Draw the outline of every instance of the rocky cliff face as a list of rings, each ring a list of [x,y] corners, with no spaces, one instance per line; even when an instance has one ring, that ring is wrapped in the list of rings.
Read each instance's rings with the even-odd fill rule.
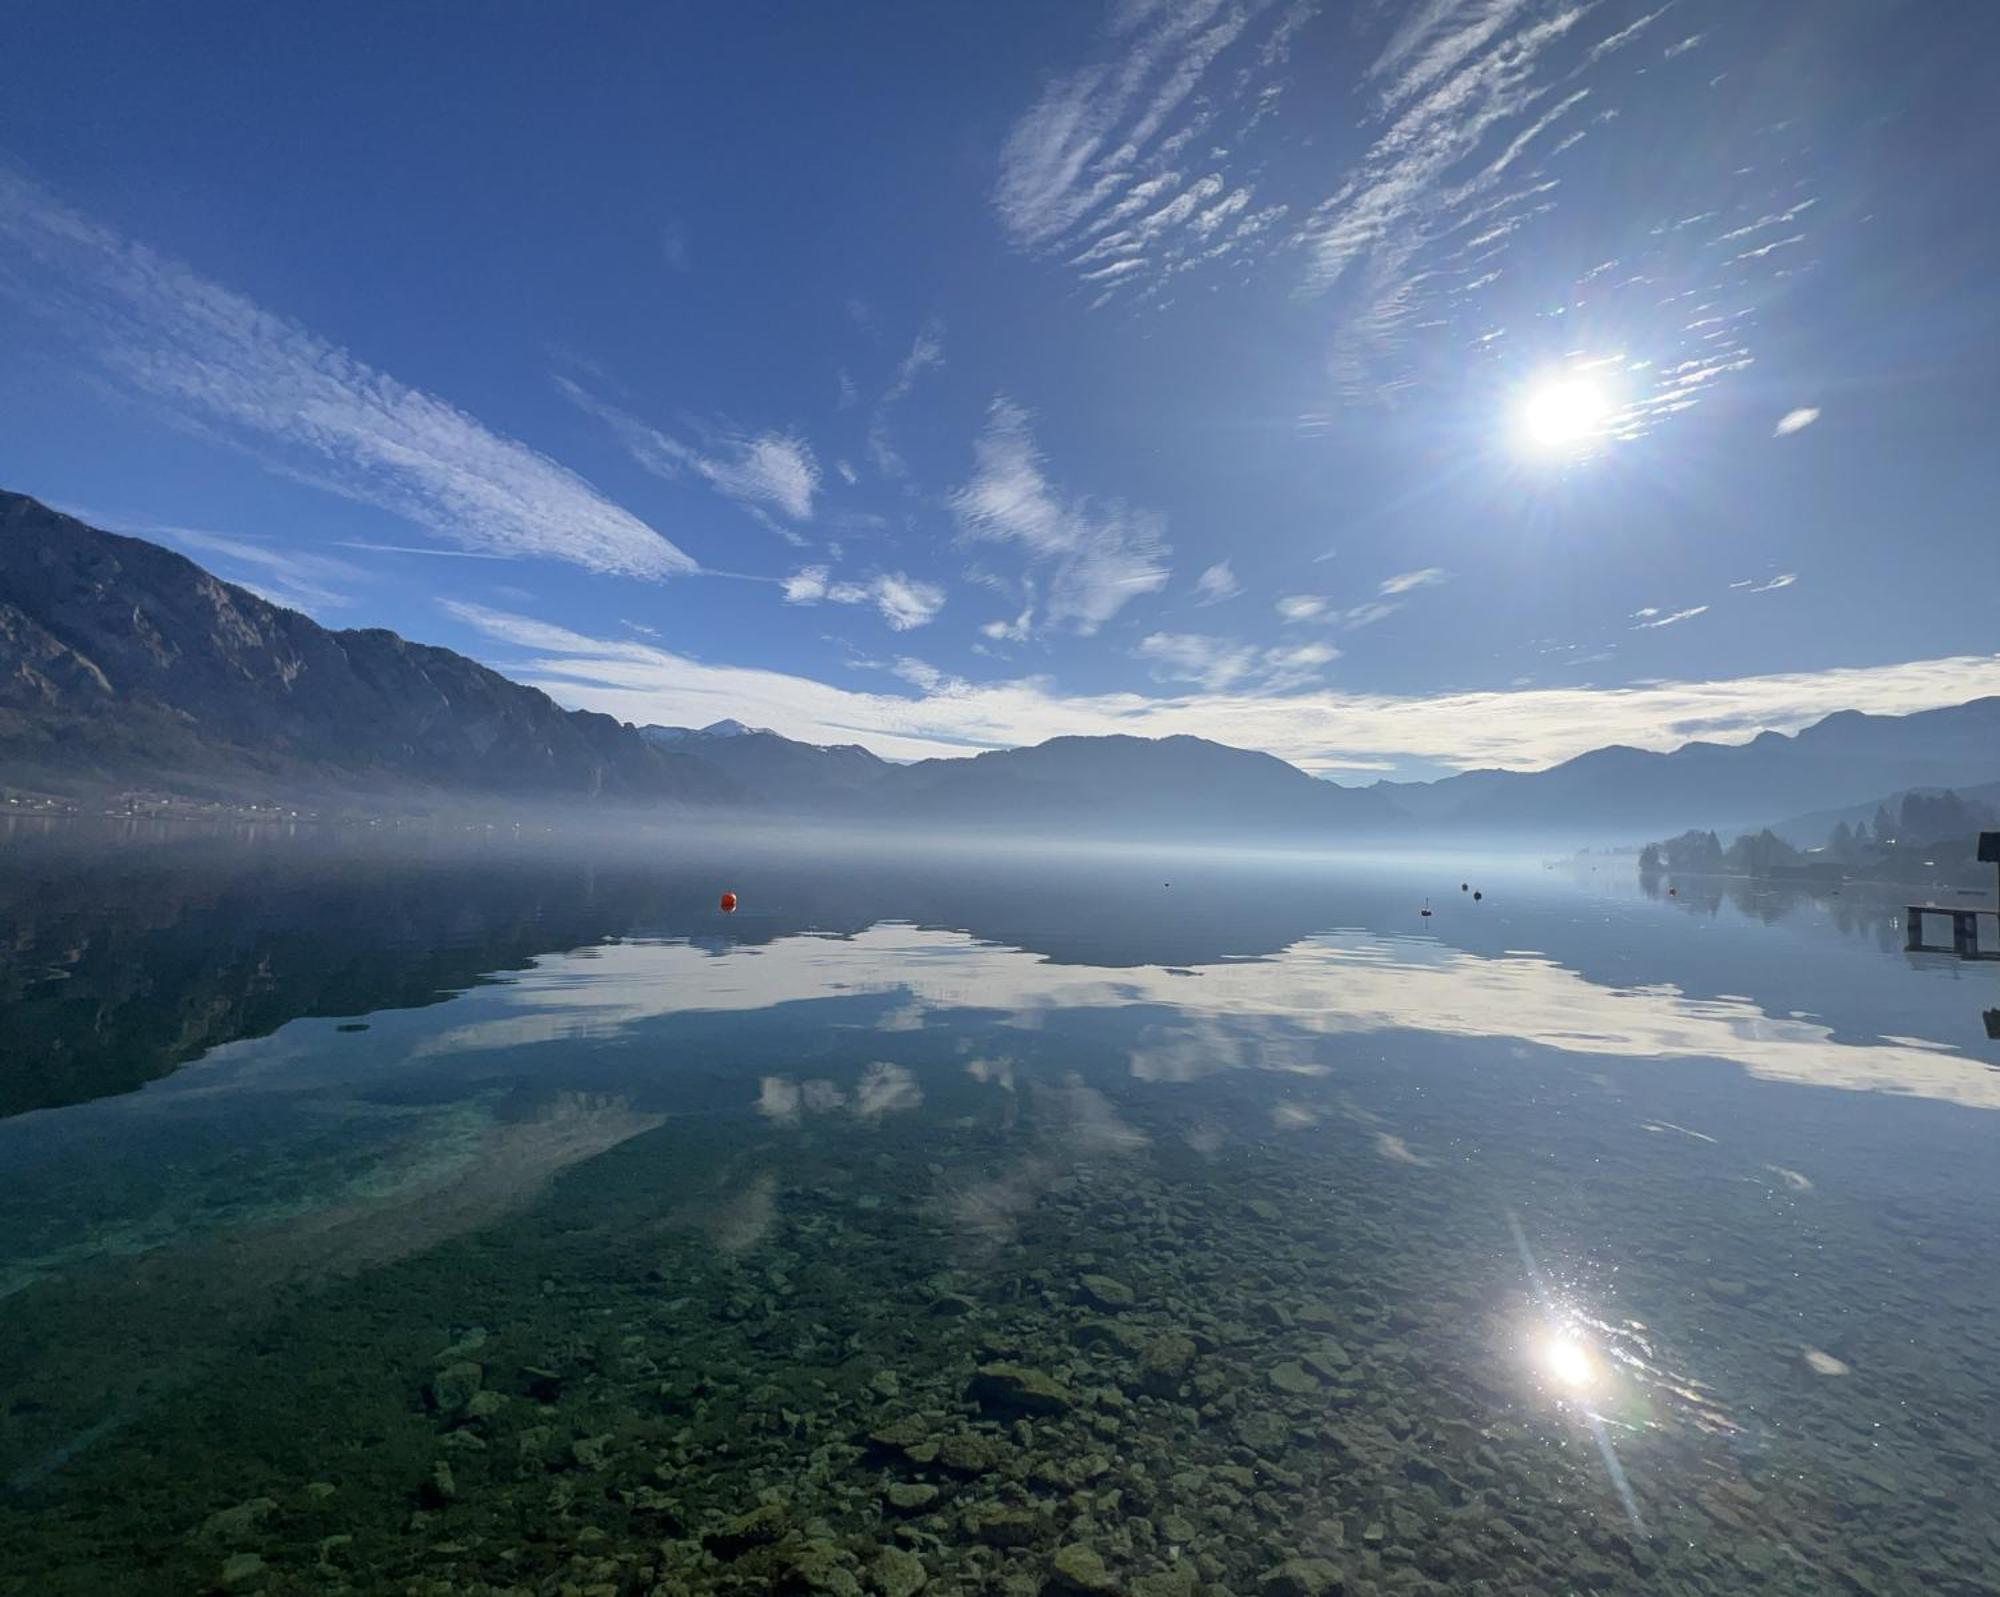
[[[18,773],[123,782],[153,779],[186,790],[240,793],[318,784],[346,790],[412,786],[518,797],[592,797],[720,802],[740,796],[735,783],[697,759],[656,749],[611,717],[572,711],[449,650],[416,644],[385,630],[334,631],[218,579],[171,550],[97,530],[21,495],[0,493],[0,765]]]

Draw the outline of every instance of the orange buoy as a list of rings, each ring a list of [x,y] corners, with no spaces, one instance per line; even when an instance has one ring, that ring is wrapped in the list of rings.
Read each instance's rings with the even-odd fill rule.
[[[738,900],[736,894],[732,891],[726,891],[721,894],[719,901],[719,908],[724,913],[733,913],[737,907]]]

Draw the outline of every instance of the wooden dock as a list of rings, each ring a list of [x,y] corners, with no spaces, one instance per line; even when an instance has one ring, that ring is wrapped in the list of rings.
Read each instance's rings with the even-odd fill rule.
[[[1961,959],[2000,961],[2000,910],[1995,910],[1929,904],[1907,906],[1905,912],[1906,940],[1905,947],[1908,952],[1951,952]],[[1923,937],[1927,917],[1947,917],[1952,922],[1952,941],[1948,951],[1943,945],[1927,943]],[[1978,837],[1977,859],[2000,867],[2000,832],[1982,832]],[[1991,946],[1983,946],[1979,933],[1980,920],[1990,916],[1995,922],[1995,939]]]
[[[1906,952],[1952,952],[1962,959],[2000,961],[2000,910],[1924,904],[1907,906],[1905,910]],[[1953,925],[1950,945],[1926,942],[1924,934],[1926,919],[1932,917],[1948,918]],[[1979,933],[1979,922],[1983,919],[1991,920],[1996,928],[1991,946],[1983,945]]]

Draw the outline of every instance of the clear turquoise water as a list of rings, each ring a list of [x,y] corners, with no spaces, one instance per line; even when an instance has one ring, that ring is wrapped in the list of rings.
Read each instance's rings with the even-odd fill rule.
[[[1549,871],[1530,861],[1217,858],[586,847],[498,838],[134,837],[10,837],[0,889],[0,1588],[8,1591],[829,1592],[970,1592],[1982,1592],[2000,1589],[1993,1416],[2000,1415],[1999,1046],[1985,1036],[2000,969],[1902,953],[1894,903],[1767,898],[1700,883],[1648,898],[1620,860]]]

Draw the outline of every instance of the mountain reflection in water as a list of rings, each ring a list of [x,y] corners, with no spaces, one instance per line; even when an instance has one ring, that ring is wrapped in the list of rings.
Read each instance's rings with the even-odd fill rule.
[[[1787,918],[1648,900],[1625,874],[1581,880],[1525,862],[903,855],[810,860],[772,848],[731,854],[741,909],[725,922],[703,857],[486,839],[99,837],[33,839],[0,864],[0,996],[10,1040],[0,1171],[0,1562],[44,1591],[200,1589],[253,1556],[277,1588],[608,1584],[608,1589],[884,1589],[905,1550],[939,1589],[1008,1591],[1044,1580],[1057,1547],[1087,1546],[1137,1594],[1310,1589],[1330,1569],[1353,1590],[1985,1590],[1999,1474],[1977,1417],[1998,1407],[1994,1044],[1981,1034],[1991,991],[1948,962],[1905,959],[1805,908]]]

